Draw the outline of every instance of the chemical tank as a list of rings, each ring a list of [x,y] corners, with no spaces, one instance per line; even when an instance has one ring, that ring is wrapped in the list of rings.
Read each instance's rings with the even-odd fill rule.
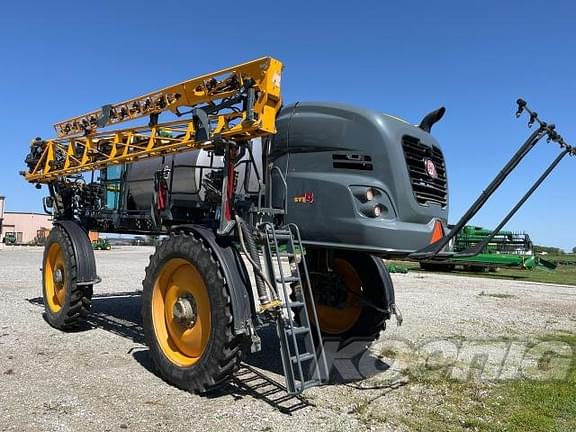
[[[207,198],[207,185],[215,172],[221,171],[223,164],[223,157],[214,155],[212,151],[196,150],[190,152],[182,153],[161,158],[150,159],[135,163],[126,166],[125,181],[127,210],[150,210],[153,201],[154,177],[156,172],[166,170],[166,178],[171,190],[171,201],[174,206],[182,208],[196,208],[203,207]],[[236,165],[238,173],[236,193],[241,195],[258,194],[258,181],[253,168],[249,163],[249,155],[245,154]],[[254,139],[251,144],[257,163],[261,161],[261,139]]]

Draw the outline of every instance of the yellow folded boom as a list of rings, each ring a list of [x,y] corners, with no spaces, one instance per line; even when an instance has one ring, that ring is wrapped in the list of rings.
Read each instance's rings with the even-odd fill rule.
[[[113,105],[106,105],[102,109],[55,124],[58,138],[47,140],[36,140],[32,145],[33,162],[24,174],[27,181],[35,183],[47,183],[61,177],[104,168],[110,165],[130,163],[142,159],[202,148],[212,148],[217,139],[239,142],[275,133],[275,117],[281,106],[280,84],[282,68],[281,62],[270,57],[264,57],[253,61],[191,79],[169,87]],[[98,131],[115,124],[140,118],[150,118],[149,125],[118,130]],[[187,119],[158,124],[158,116],[167,110],[179,116],[187,115]],[[189,111],[182,114],[184,108]]]

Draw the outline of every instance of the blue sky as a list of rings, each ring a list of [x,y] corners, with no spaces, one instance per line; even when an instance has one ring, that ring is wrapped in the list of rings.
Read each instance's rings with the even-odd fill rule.
[[[565,138],[576,145],[575,103],[576,99],[576,6],[573,2],[499,1],[383,1],[199,2],[165,0],[161,2],[139,1],[74,2],[70,1],[4,2],[0,19],[0,116],[3,152],[0,161],[0,193],[7,196],[7,210],[40,210],[42,191],[37,191],[19,176],[31,138],[52,135],[51,125],[57,121],[203,73],[269,54],[284,61],[283,92],[286,103],[301,100],[327,100],[349,103],[393,114],[415,123],[426,113],[444,104],[448,109],[445,118],[434,128],[434,135],[442,143],[449,170],[451,194],[451,222],[456,220],[493,177],[528,133],[525,122],[514,119],[515,99],[523,96],[545,120],[554,121]],[[572,222],[576,208],[574,184],[575,158],[565,161],[508,226],[512,229],[528,231],[536,242],[571,249],[576,243]],[[492,227],[557,153],[555,147],[543,141],[498,195],[473,222]]]

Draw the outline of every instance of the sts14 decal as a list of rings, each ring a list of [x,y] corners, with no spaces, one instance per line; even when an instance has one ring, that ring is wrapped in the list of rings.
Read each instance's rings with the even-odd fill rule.
[[[314,193],[312,192],[306,192],[306,193],[299,195],[297,195],[293,197],[294,203],[305,204],[312,204],[314,201]]]

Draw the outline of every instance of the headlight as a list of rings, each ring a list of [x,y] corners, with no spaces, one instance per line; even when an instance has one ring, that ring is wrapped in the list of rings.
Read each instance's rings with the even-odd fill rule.
[[[361,216],[373,219],[385,219],[389,220],[394,219],[396,215],[390,199],[387,193],[383,190],[371,185],[353,185],[349,187],[354,199],[354,206],[356,210]]]
[[[368,189],[365,195],[365,196],[366,201],[372,201],[374,198],[374,193],[372,189]]]

